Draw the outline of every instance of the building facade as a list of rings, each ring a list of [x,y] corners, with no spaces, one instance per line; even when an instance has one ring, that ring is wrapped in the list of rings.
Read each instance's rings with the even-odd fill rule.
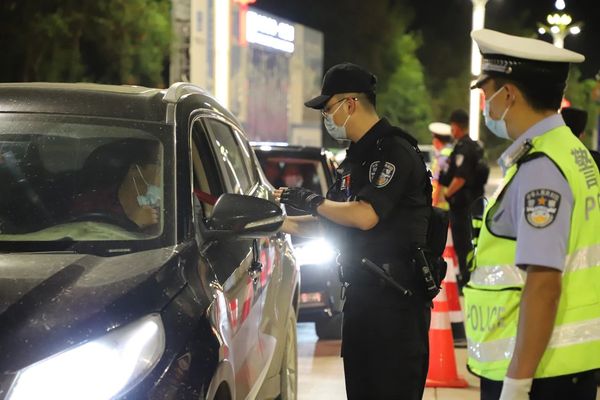
[[[172,22],[173,32],[170,77],[171,83],[178,81],[188,81],[200,85],[212,94],[238,117],[251,140],[320,146],[322,141],[319,113],[309,112],[302,103],[319,92],[323,68],[323,37],[322,33],[302,25],[291,22],[249,6],[250,0],[173,0]]]

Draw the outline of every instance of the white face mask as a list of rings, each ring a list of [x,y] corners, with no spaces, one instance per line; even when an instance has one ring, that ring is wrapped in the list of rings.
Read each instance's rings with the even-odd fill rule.
[[[501,116],[499,120],[492,119],[489,113],[490,111],[490,103],[496,95],[506,88],[504,86],[498,90],[488,99],[485,102],[483,114],[486,125],[491,132],[498,137],[504,139],[510,139],[507,129],[506,123],[504,119],[506,115],[510,108],[510,106],[508,106]]]
[[[339,140],[347,140],[346,125],[350,117],[349,114],[342,126],[337,126],[333,120],[333,117],[346,101],[348,99],[344,99],[340,105],[336,109],[333,113],[329,114],[324,114],[324,124],[327,131],[334,139]]]
[[[147,187],[146,195],[141,195],[134,177],[132,177],[135,188],[138,195],[137,197],[137,201],[140,207],[147,206],[157,207],[160,205],[161,195],[161,190],[158,186],[148,183],[145,179],[138,165],[136,165],[137,170]]]

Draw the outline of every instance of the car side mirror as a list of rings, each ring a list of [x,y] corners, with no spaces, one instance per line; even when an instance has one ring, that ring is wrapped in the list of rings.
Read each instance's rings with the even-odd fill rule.
[[[281,208],[274,203],[267,200],[255,197],[235,194],[222,194],[215,204],[210,218],[207,222],[207,228],[202,234],[208,239],[214,239],[232,237],[253,239],[271,235],[279,230],[283,223],[284,217]]]

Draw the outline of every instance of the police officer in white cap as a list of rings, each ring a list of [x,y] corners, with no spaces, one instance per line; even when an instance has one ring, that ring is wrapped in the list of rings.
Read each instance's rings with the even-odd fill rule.
[[[600,174],[589,153],[582,144],[569,130],[558,112],[566,85],[570,63],[583,62],[583,56],[539,40],[517,37],[489,30],[480,30],[471,33],[483,56],[482,74],[474,86],[483,90],[485,97],[484,117],[486,125],[495,135],[514,141],[498,160],[505,173],[503,184],[487,205],[476,252],[475,265],[468,285],[464,290],[467,314],[466,328],[469,343],[468,368],[481,377],[481,399],[591,399],[597,398],[593,370],[600,368]]]
[[[452,152],[452,137],[450,125],[442,122],[431,122],[428,127],[432,135],[432,143],[435,153],[431,165],[433,192],[433,205],[448,210],[449,207],[447,202],[444,197],[444,187],[439,184],[440,173],[447,168],[448,159]]]

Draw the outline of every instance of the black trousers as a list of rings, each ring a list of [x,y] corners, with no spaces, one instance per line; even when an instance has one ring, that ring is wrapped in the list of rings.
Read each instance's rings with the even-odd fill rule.
[[[538,379],[534,379],[530,395],[530,400],[595,400],[597,389],[596,382],[594,376],[594,370],[575,374],[549,378]],[[502,382],[481,378],[481,400],[495,400],[499,399],[502,388]]]
[[[362,399],[374,400],[379,399],[396,399],[417,400],[422,398],[428,369],[429,353],[428,333],[430,321],[430,307],[424,302],[409,302],[391,288],[377,287],[362,287],[351,286],[348,290],[344,310],[342,338],[342,350],[347,396],[349,400]]]

